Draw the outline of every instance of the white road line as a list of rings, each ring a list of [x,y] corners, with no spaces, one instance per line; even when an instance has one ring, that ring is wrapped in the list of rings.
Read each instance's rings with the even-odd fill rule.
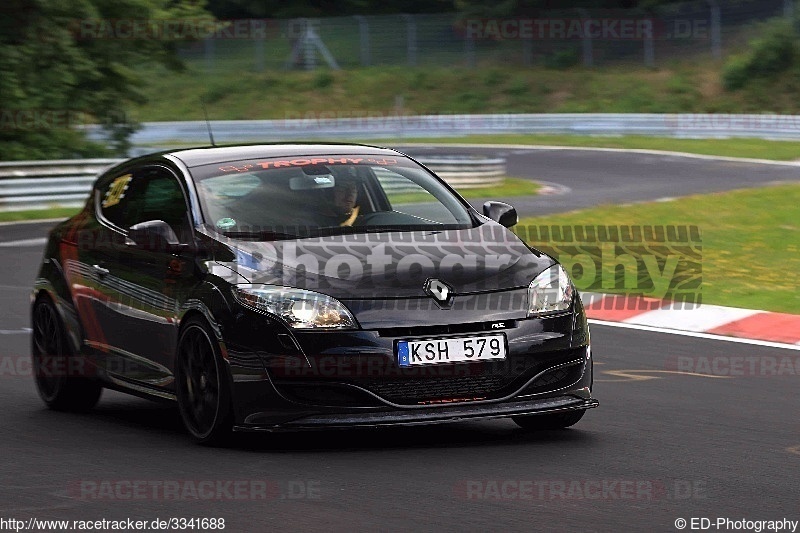
[[[0,227],[5,226],[28,224],[53,223],[61,222],[67,219],[67,217],[63,217],[61,218],[54,218],[42,219],[26,220],[12,221],[0,222]]]
[[[0,290],[27,290],[29,291],[33,288],[30,286],[10,285],[0,284]]]
[[[40,237],[42,238],[23,239],[19,240],[11,241],[0,242],[0,247],[28,247],[39,246],[44,244],[48,241],[46,237]]]
[[[22,329],[12,330],[0,330],[0,335],[26,334],[30,333],[33,330],[30,328],[20,328]]]
[[[566,150],[612,152],[681,157],[686,158],[760,164],[796,167],[800,166],[800,161],[782,161],[763,159],[700,154],[681,152],[646,149],[635,149],[592,147],[548,145],[487,144],[461,143],[430,144],[416,143],[406,143],[401,146],[433,146],[437,148],[447,147],[456,148],[482,148],[516,150],[524,151],[529,150],[547,151],[552,150]]]
[[[553,182],[538,180],[533,180],[542,186],[537,193],[542,196],[549,195],[563,195],[568,194],[572,191],[569,187]]]
[[[670,309],[670,307],[644,312],[623,321],[627,323],[672,329],[704,332],[729,323],[761,313],[761,311],[711,305],[704,305],[688,309]]]
[[[800,343],[796,344],[788,344],[761,340],[732,337],[699,332],[684,331],[666,328],[619,322],[613,322],[594,319],[589,319],[589,323],[592,324],[651,332],[668,334],[719,341],[753,345],[774,348],[793,350],[800,351]]]

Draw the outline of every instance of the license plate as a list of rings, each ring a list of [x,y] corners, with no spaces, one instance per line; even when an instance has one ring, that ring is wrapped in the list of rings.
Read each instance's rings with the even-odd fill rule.
[[[453,338],[431,339],[416,341],[400,341],[397,345],[398,364],[404,367],[421,365],[490,360],[501,360],[506,358],[506,349],[504,335],[492,335],[490,336],[480,336]]]

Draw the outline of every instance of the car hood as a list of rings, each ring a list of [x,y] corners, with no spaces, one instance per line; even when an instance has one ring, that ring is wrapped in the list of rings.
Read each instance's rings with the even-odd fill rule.
[[[555,262],[551,257],[528,247],[509,230],[497,224],[488,223],[471,229],[439,231],[390,232],[329,236],[303,239],[263,242],[224,240],[229,257],[215,257],[218,263],[237,272],[249,283],[295,287],[324,293],[338,298],[361,299],[409,298],[426,296],[424,287],[427,280],[435,278],[449,285],[454,294],[489,292],[526,287],[534,277]]]

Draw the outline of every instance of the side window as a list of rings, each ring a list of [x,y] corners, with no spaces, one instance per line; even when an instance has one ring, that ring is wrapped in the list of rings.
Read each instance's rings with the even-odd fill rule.
[[[123,217],[131,182],[133,177],[131,173],[126,173],[100,183],[99,188],[99,197],[100,209],[104,218],[118,226],[123,226],[124,222]]]
[[[188,235],[189,227],[189,221],[186,201],[179,183],[173,174],[165,169],[153,167],[136,171],[128,194],[123,217],[123,227],[127,228],[138,223],[153,220],[163,220],[172,227],[178,237],[182,239]]]

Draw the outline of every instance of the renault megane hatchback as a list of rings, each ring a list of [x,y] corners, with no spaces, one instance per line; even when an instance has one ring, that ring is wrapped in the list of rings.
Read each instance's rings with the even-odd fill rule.
[[[224,440],[233,431],[266,431],[430,423],[509,417],[525,429],[552,429],[570,426],[598,402],[592,398],[592,363],[589,332],[581,301],[566,271],[552,258],[525,245],[508,228],[517,223],[517,212],[507,204],[487,201],[480,214],[442,180],[407,155],[388,149],[348,144],[278,144],[178,150],[131,159],[106,171],[97,180],[83,211],[52,229],[32,296],[33,358],[38,393],[51,408],[65,410],[89,409],[97,402],[103,386],[150,398],[176,401],[186,428],[199,442]]]

